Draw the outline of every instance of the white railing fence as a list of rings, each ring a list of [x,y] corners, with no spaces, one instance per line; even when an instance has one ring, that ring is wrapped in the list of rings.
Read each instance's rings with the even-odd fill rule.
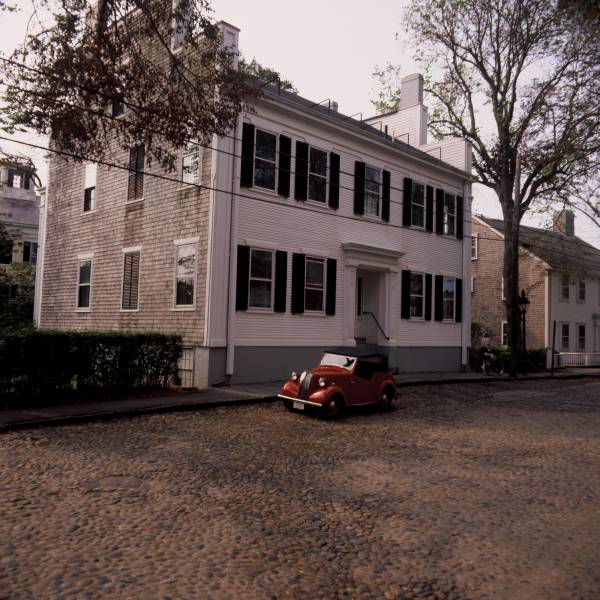
[[[562,367],[577,367],[600,366],[600,352],[557,352],[555,360],[555,366]]]

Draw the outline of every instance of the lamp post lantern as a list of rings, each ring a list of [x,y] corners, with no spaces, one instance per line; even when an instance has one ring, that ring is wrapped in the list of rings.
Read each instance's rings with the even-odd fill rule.
[[[523,288],[519,297],[518,302],[519,309],[521,313],[522,327],[522,344],[523,366],[523,370],[526,375],[526,359],[527,355],[526,342],[526,315],[528,307],[530,302]]]

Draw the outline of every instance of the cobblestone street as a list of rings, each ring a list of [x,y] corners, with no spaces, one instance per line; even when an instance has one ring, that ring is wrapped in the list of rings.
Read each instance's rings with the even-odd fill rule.
[[[480,384],[404,388],[393,413],[363,412],[332,422],[285,412],[279,403],[150,416],[0,434],[0,599],[112,598],[149,600],[287,598],[416,598],[455,599],[504,598],[512,600],[600,598],[600,379],[574,381]]]

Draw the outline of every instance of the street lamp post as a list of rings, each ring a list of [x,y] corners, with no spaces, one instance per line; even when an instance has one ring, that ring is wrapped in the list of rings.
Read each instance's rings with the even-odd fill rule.
[[[523,371],[526,375],[526,360],[527,356],[526,341],[526,315],[528,307],[530,302],[526,295],[525,291],[522,288],[518,301],[518,305],[521,313],[522,327],[522,344],[523,366]]]

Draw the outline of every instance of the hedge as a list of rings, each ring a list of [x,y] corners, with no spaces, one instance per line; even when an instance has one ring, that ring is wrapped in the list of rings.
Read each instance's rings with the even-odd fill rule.
[[[25,330],[0,333],[0,395],[15,397],[52,397],[68,395],[92,394],[98,392],[158,388],[166,388],[176,380],[178,360],[182,352],[180,336],[151,333],[78,332],[45,330]]]
[[[546,364],[547,350],[544,348],[535,348],[527,351],[527,365],[520,364],[521,369],[524,365],[528,372],[536,372],[546,370]],[[471,369],[477,370],[481,370],[482,363],[481,356],[481,348],[471,348],[470,355],[470,363]],[[503,361],[505,368],[505,372],[508,372],[508,368],[510,364],[510,350],[503,348],[496,348],[492,351]],[[521,355],[519,360],[522,360]]]

